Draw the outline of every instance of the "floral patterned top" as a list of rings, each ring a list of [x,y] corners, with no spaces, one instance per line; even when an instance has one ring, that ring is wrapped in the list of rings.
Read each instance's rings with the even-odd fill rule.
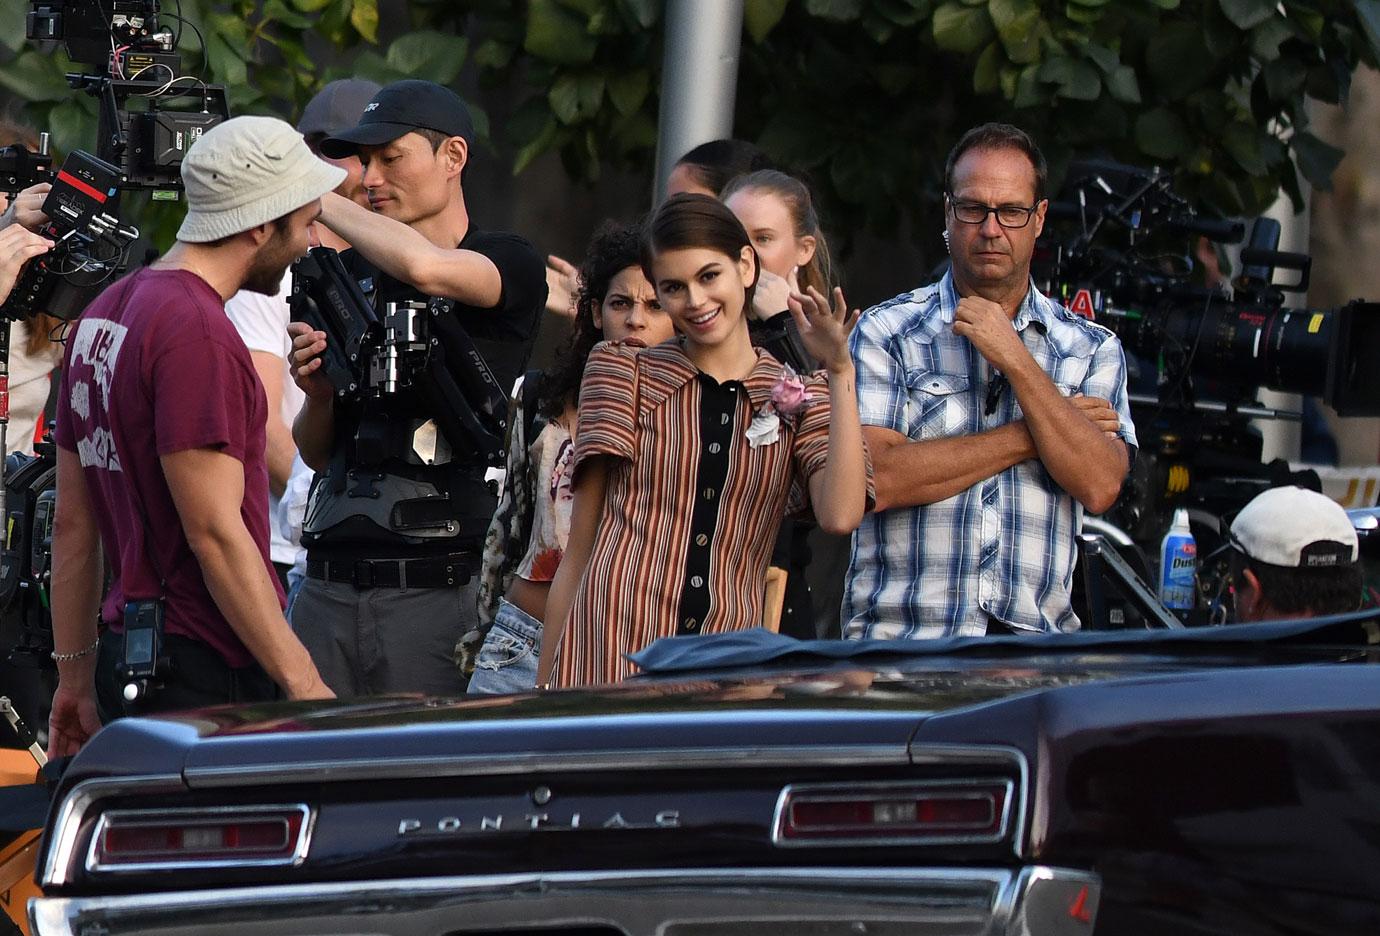
[[[526,550],[516,569],[516,575],[533,582],[550,582],[554,577],[569,537],[573,496],[570,483],[570,470],[574,452],[573,440],[567,426],[558,420],[547,423],[529,449],[529,471],[533,472],[533,501],[532,520]]]

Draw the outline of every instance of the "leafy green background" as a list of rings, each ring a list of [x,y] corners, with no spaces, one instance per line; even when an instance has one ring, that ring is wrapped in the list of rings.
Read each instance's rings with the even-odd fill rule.
[[[1323,189],[1342,154],[1310,132],[1306,99],[1343,102],[1357,63],[1375,66],[1380,39],[1380,0],[747,0],[736,128],[788,167],[804,172],[819,193],[827,226],[834,234],[934,229],[943,156],[959,132],[984,119],[1006,118],[1037,132],[1057,177],[1073,154],[1092,152],[1173,170],[1179,190],[1207,209],[1230,215],[1255,215],[1282,190],[1298,201],[1301,177]],[[228,86],[234,111],[294,114],[323,82],[350,72],[386,81],[410,75],[468,87],[474,103],[505,102],[491,133],[483,109],[476,114],[482,132],[519,174],[545,153],[556,153],[572,180],[593,184],[606,169],[649,175],[654,152],[662,51],[662,2],[645,0],[181,0],[182,16],[200,27],[206,47],[186,28],[180,46],[186,66]],[[23,41],[25,4],[10,1],[0,11],[0,39],[14,55],[0,70],[0,86],[26,101],[27,120],[51,130],[59,151],[92,144],[96,102],[66,89],[64,56],[35,50]]]

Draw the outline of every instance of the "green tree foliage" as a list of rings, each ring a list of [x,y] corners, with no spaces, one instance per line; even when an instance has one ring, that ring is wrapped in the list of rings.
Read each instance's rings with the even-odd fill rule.
[[[1230,215],[1257,214],[1282,191],[1299,198],[1299,171],[1312,185],[1325,189],[1341,154],[1309,132],[1306,99],[1343,102],[1356,64],[1376,65],[1380,38],[1380,0],[747,0],[736,134],[758,142],[783,164],[808,173],[836,230],[893,231],[906,212],[927,216],[937,201],[943,155],[961,130],[985,119],[1008,119],[1034,131],[1050,156],[1055,179],[1075,153],[1097,152],[1140,165],[1157,164],[1175,172],[1178,189],[1206,208]],[[335,48],[357,73],[385,80],[406,75],[453,82],[468,61],[483,82],[526,88],[520,107],[496,131],[521,173],[539,154],[555,150],[573,179],[594,180],[604,165],[646,168],[654,150],[662,52],[662,2],[648,0],[409,0],[410,23],[380,23],[380,0],[182,0],[182,14],[202,28],[206,49],[183,37],[189,66],[228,86],[236,112],[295,110],[333,72],[318,72],[315,53]],[[18,53],[0,72],[0,85],[26,99],[34,124],[52,129],[58,147],[89,144],[94,132],[94,101],[68,92],[61,78],[69,63],[23,46],[22,4],[6,3],[0,15],[0,40]]]
[[[1056,182],[1074,154],[1095,152],[1140,165],[1157,164],[1175,173],[1178,190],[1208,210],[1228,215],[1256,215],[1284,191],[1299,202],[1299,174],[1324,190],[1342,153],[1309,132],[1306,101],[1343,102],[1357,63],[1375,66],[1380,45],[1380,2],[1366,0],[748,0],[738,99],[736,135],[756,141],[785,165],[805,172],[821,193],[835,230],[892,233],[905,213],[933,219],[946,152],[962,129],[987,119],[1007,119],[1034,131],[1048,153]],[[533,92],[505,131],[516,148],[516,172],[542,151],[557,150],[573,177],[593,180],[602,163],[648,165],[653,148],[661,54],[661,4],[651,0],[412,1],[431,28],[476,27],[485,36],[474,57],[484,73],[526,79]]]
[[[749,0],[738,95],[737,135],[757,142],[783,163],[810,174],[838,228],[892,232],[902,212],[937,200],[944,155],[960,131],[984,119],[1006,119],[1033,130],[1047,150],[1056,180],[1075,153],[1099,152],[1136,164],[1159,164],[1174,173],[1181,192],[1221,215],[1256,215],[1283,191],[1299,201],[1298,169],[1311,184],[1325,189],[1342,154],[1308,131],[1307,98],[1343,102],[1358,62],[1376,66],[1380,37],[1380,3],[1364,0],[914,0]],[[558,149],[572,174],[593,179],[602,161],[649,163],[660,74],[662,5],[650,0],[535,0],[522,4],[418,1],[439,28],[456,23],[461,6],[490,34],[479,65],[494,72],[522,69],[535,90],[520,119],[507,128],[519,150],[516,171],[545,149]]]
[[[460,36],[430,31],[393,31],[394,38],[386,49],[379,48],[380,0],[163,0],[161,25],[179,33],[177,47],[185,75],[225,86],[232,112],[295,116],[323,83],[346,74],[346,68],[321,69],[319,59],[355,61],[351,72],[385,82],[404,77],[424,77],[444,83],[454,82],[465,62],[468,44]],[[56,153],[96,149],[98,101],[92,95],[72,90],[65,76],[69,73],[103,73],[103,68],[71,61],[63,49],[40,49],[25,41],[26,2],[7,0],[0,4],[0,42],[14,54],[0,69],[0,86],[24,102],[23,116],[33,126],[50,132]],[[183,211],[177,206],[143,204],[142,199],[126,194],[122,213],[142,226],[163,247],[170,243]],[[476,122],[482,128],[483,111],[476,111]],[[136,97],[128,107],[143,109]],[[190,77],[181,86],[196,86]]]

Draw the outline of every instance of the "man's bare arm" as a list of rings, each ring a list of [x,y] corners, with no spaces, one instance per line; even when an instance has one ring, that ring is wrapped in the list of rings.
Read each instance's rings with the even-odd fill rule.
[[[972,435],[917,441],[893,430],[864,425],[863,433],[872,457],[877,511],[900,507],[920,506],[944,500],[1012,466],[1035,456],[1035,445],[1022,420]]]
[[[94,681],[97,655],[87,651],[95,641],[103,581],[103,564],[99,534],[85,479],[77,454],[60,446],[57,451],[57,498],[53,537],[52,614],[54,645],[56,653],[82,655],[58,662],[59,682],[50,714],[48,756],[61,758],[75,753],[100,726],[96,711]]]
[[[961,298],[955,312],[954,333],[970,340],[981,355],[1007,378],[1022,410],[1026,426],[1042,464],[1056,482],[1088,510],[1098,514],[1111,507],[1119,493],[1130,459],[1124,442],[1108,438],[1104,431],[1058,388],[1026,348],[1003,308],[996,303],[974,295]]]
[[[273,680],[293,699],[333,698],[303,645],[292,632],[279,606],[277,595],[259,549],[242,520],[240,510],[244,492],[242,464],[232,456],[210,449],[194,449],[161,456],[160,461],[191,550],[196,556],[212,599],[242,642]]]
[[[1069,398],[1065,396],[1033,359],[1028,364],[1018,364],[1006,372],[1023,411],[1027,426],[1040,460],[1053,479],[1091,513],[1105,513],[1115,502],[1129,466],[1129,455],[1125,443],[1118,438],[1111,438]]]
[[[606,500],[609,457],[599,456],[591,459],[582,469],[574,493],[570,530],[565,550],[548,594],[536,684],[541,687],[550,681],[558,650],[581,583],[589,563]]]
[[[406,224],[370,211],[339,195],[330,192],[322,198],[322,223],[343,237],[361,254],[389,275],[411,285],[426,295],[450,298],[478,308],[488,309],[497,305],[502,297],[503,283],[498,269],[489,258],[477,252],[437,246]]]

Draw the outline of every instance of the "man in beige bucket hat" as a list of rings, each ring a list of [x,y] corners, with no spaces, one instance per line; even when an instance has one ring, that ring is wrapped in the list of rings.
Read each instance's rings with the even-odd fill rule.
[[[68,339],[57,423],[59,493],[54,540],[53,609],[55,653],[60,679],[50,723],[50,753],[71,754],[105,721],[122,714],[172,710],[223,702],[330,697],[313,663],[284,620],[282,590],[269,562],[264,392],[245,346],[226,315],[223,302],[240,288],[275,294],[288,265],[305,251],[322,196],[340,184],[346,172],[318,159],[291,125],[268,117],[238,117],[212,128],[190,148],[181,168],[189,208],[173,248],[161,259],[113,284],[84,311]],[[110,588],[102,597],[102,549],[111,571]]]

